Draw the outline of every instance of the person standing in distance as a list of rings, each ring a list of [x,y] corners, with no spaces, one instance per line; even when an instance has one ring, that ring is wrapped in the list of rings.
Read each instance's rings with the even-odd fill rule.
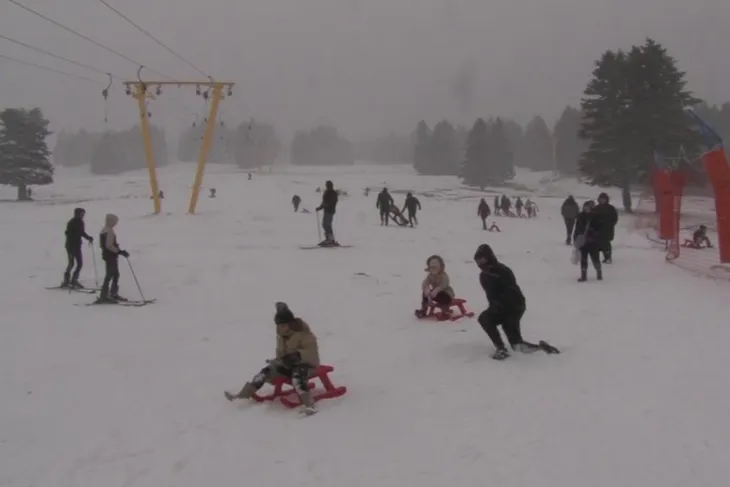
[[[332,225],[338,201],[338,196],[337,192],[334,188],[332,180],[328,180],[325,184],[326,188],[322,195],[322,203],[316,208],[316,212],[323,211],[322,226],[325,235],[325,239],[317,245],[322,246],[339,246],[339,243],[335,239]]]

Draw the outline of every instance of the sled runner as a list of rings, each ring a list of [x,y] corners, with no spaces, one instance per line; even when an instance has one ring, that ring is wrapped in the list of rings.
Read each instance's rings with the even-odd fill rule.
[[[466,317],[470,318],[474,316],[474,312],[468,311],[465,306],[466,300],[459,298],[453,298],[449,306],[449,313],[444,313],[439,305],[434,303],[429,303],[425,315],[421,316],[416,316],[420,319],[434,319],[440,321],[448,321],[446,320],[456,321],[462,318]]]
[[[51,287],[45,287],[45,289],[50,290],[64,290],[68,292],[77,292],[89,294],[93,294],[97,291],[95,289],[81,288],[74,288],[66,286],[55,286]]]
[[[277,377],[272,382],[274,388],[271,393],[264,395],[254,393],[252,397],[255,401],[259,402],[274,401],[277,397],[287,408],[296,408],[302,404],[292,384],[291,379],[283,377]],[[327,365],[319,365],[310,375],[308,382],[309,389],[312,390],[316,388],[315,379],[319,379],[324,388],[324,391],[314,392],[312,397],[315,402],[325,399],[339,397],[345,394],[348,389],[344,386],[335,386],[329,377],[329,373],[333,371],[334,367]],[[285,384],[290,387],[284,389]]]

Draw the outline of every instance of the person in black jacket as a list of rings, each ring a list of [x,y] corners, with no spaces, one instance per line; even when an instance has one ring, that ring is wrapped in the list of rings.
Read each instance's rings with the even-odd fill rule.
[[[566,245],[571,245],[575,222],[580,210],[579,206],[572,195],[569,195],[563,203],[561,207],[561,216],[563,217],[566,229]]]
[[[511,269],[507,266],[499,262],[490,246],[486,244],[481,244],[473,257],[481,271],[479,280],[489,302],[489,308],[480,314],[478,321],[497,349],[491,357],[496,360],[502,360],[510,356],[506,348],[498,327],[501,325],[513,350],[525,353],[533,353],[539,350],[543,350],[547,353],[558,353],[557,349],[543,341],[538,344],[528,343],[522,338],[521,329],[521,319],[526,310],[526,300]]]
[[[578,215],[575,225],[575,231],[573,240],[576,248],[580,253],[580,274],[579,282],[585,282],[587,278],[588,259],[590,259],[596,271],[597,280],[602,280],[602,271],[599,252],[599,245],[598,237],[601,231],[600,225],[601,221],[594,213],[595,203],[589,200],[584,203],[582,212]]]
[[[410,192],[408,192],[405,199],[403,209],[401,212],[402,213],[407,210],[408,220],[411,227],[413,227],[415,221],[415,225],[418,225],[417,211],[421,210],[421,205],[419,200]]]
[[[63,280],[61,287],[84,288],[78,281],[81,270],[83,266],[82,249],[82,238],[92,243],[94,238],[86,233],[84,220],[85,212],[84,208],[75,208],[73,217],[67,223],[65,234],[65,247],[67,254],[68,262],[67,267],[64,273]],[[76,266],[72,276],[71,272],[75,263]]]
[[[603,263],[612,264],[612,241],[614,240],[615,228],[618,221],[618,214],[616,208],[609,203],[609,196],[605,193],[601,193],[598,198],[598,205],[594,208],[593,213],[599,220],[600,231],[597,237],[599,249],[603,254]]]
[[[387,188],[383,188],[383,190],[378,194],[376,202],[376,209],[378,209],[380,214],[381,225],[388,226],[389,220],[389,216],[391,209],[394,205],[394,201]]]
[[[325,240],[319,243],[320,246],[339,246],[334,237],[333,229],[332,225],[338,201],[338,195],[333,186],[333,182],[328,180],[326,183],[326,188],[322,195],[322,201],[319,207],[316,208],[316,212],[323,211],[322,225],[325,235]]]

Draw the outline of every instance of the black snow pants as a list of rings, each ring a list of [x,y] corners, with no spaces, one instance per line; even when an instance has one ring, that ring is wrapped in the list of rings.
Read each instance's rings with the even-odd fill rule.
[[[380,215],[381,225],[386,225],[386,227],[389,223],[389,213],[386,209],[385,211],[381,209],[380,211]]]
[[[118,256],[114,256],[108,256],[104,258],[105,266],[105,275],[100,294],[102,298],[118,295],[119,286],[118,282],[120,277],[118,260]]]
[[[499,311],[495,311],[490,308],[480,314],[478,321],[497,349],[504,349],[505,345],[498,328],[501,324],[508,341],[512,347],[523,342],[521,331],[521,319],[524,314],[526,309],[523,305],[514,309]]]
[[[313,369],[307,364],[300,363],[292,367],[282,364],[278,359],[273,361],[265,367],[250,381],[256,390],[260,389],[266,382],[269,382],[278,376],[289,378],[292,382],[298,393],[306,392],[308,389],[308,382],[309,374]]]
[[[418,213],[414,210],[415,211],[408,210],[407,214],[408,216],[408,221],[411,227],[413,227],[415,222],[415,225],[418,225],[418,220],[416,214]]]
[[[576,219],[574,218],[564,218],[565,225],[566,229],[566,244],[569,245],[572,243],[572,237]]]
[[[432,299],[435,303],[441,306],[447,306],[452,302],[452,298],[447,292],[441,291]],[[429,297],[423,294],[421,305],[423,310],[425,311],[428,305]]]
[[[324,231],[326,240],[334,240],[333,223],[334,213],[325,211],[323,214],[322,223],[322,227]]]
[[[601,270],[601,265],[599,248],[594,244],[589,243],[583,246],[580,250],[580,267],[582,272],[587,271],[588,267],[588,260],[590,260],[596,270],[599,271]]]
[[[82,250],[80,246],[78,247],[66,247],[67,257],[68,260],[67,267],[64,274],[64,284],[68,284],[70,282],[77,282],[83,265]],[[71,271],[76,265],[73,275],[71,275]]]

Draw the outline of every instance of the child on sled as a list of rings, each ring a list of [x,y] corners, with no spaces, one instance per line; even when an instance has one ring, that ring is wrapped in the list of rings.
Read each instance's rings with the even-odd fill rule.
[[[309,414],[316,412],[316,407],[308,386],[309,373],[320,365],[317,339],[306,322],[294,316],[286,303],[277,302],[275,318],[276,330],[276,358],[267,361],[268,365],[243,386],[240,392],[234,395],[227,391],[224,394],[229,401],[236,399],[250,399],[263,385],[279,376],[290,378],[302,404],[302,412]]]
[[[427,260],[427,268],[424,270],[428,273],[422,284],[422,295],[421,308],[415,311],[415,315],[420,318],[425,317],[429,304],[433,303],[440,307],[443,313],[447,316],[450,312],[450,305],[455,295],[448,275],[445,271],[445,264],[443,258],[437,255],[432,255]]]

